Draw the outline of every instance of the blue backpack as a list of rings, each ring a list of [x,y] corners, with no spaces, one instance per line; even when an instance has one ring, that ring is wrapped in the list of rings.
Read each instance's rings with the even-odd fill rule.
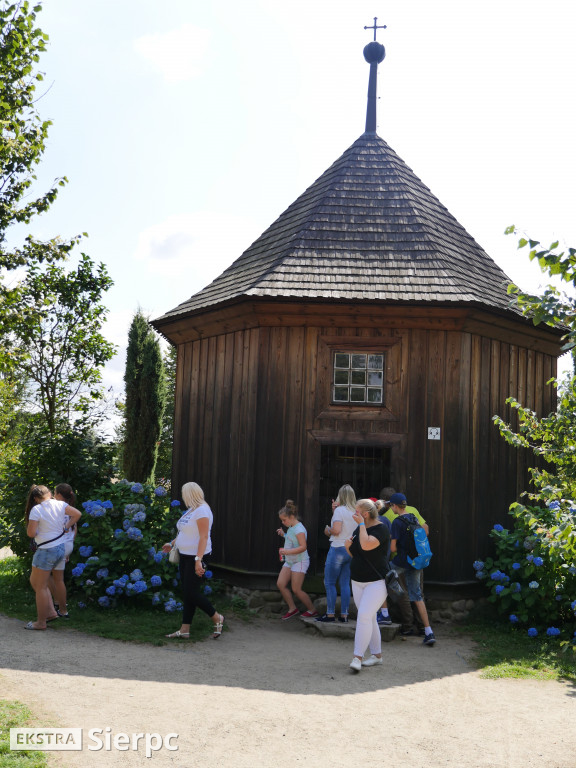
[[[411,513],[407,515],[401,515],[400,518],[404,523],[406,527],[406,539],[405,537],[407,559],[408,563],[415,569],[423,569],[429,565],[432,555],[430,545],[425,530]]]

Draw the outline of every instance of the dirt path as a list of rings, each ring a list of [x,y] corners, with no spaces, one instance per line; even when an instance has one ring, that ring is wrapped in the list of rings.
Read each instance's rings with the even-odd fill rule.
[[[458,636],[440,637],[435,648],[423,648],[417,638],[384,644],[385,665],[353,674],[347,668],[352,655],[352,641],[322,638],[296,620],[283,624],[277,621],[259,619],[250,624],[232,621],[221,639],[190,646],[151,647],[127,644],[68,631],[24,632],[21,621],[0,617],[0,696],[25,701],[38,716],[38,725],[84,728],[84,752],[50,752],[52,765],[115,767],[141,765],[211,768],[279,768],[395,765],[416,768],[576,768],[576,687],[567,684],[511,680],[484,681],[469,665],[471,642]],[[89,729],[110,727],[113,733],[178,733],[178,751],[159,750],[146,759],[142,742],[138,751],[87,751]]]

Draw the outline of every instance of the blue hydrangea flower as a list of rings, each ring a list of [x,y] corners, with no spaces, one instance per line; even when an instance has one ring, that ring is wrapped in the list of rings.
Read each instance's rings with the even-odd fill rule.
[[[161,577],[157,575],[153,575],[150,579],[150,582],[153,587],[160,586],[162,582],[162,581]]]
[[[170,612],[174,612],[176,609],[176,601],[172,598],[168,599],[164,604],[165,611]]]
[[[209,585],[205,585],[203,591],[205,595],[208,595],[212,593],[212,589]]]
[[[178,586],[178,581],[175,577],[172,582],[173,586],[176,587]]]
[[[131,520],[129,519],[124,519],[123,524],[123,529],[126,531],[131,525]]]
[[[516,582],[511,585],[511,588],[513,592],[517,593],[521,591],[521,586],[519,582]]]
[[[158,486],[160,487],[155,488],[154,492],[157,497],[163,497],[167,495],[167,493],[166,489],[161,486]]]
[[[137,594],[139,594],[147,590],[148,586],[145,580],[138,580],[133,584],[134,590]]]
[[[561,630],[555,627],[548,627],[546,631],[547,636],[554,637],[559,636],[561,632],[559,631]]]
[[[533,564],[536,566],[542,566],[544,562],[542,558],[538,556],[533,558]]]
[[[495,588],[495,593],[498,594],[499,594],[506,588],[502,585],[497,585]]]
[[[107,595],[112,596],[116,594],[117,589],[114,585],[110,585],[110,586],[106,588],[106,591]]]
[[[83,602],[79,602],[78,601],[77,606],[80,609],[84,609],[86,608],[86,604]]]
[[[576,600],[571,603],[571,609],[574,611],[576,611]]]
[[[502,532],[504,529],[504,527],[500,524],[495,524],[492,529],[498,532]]]
[[[570,566],[569,569],[568,568],[570,574],[575,575],[576,573],[576,567],[574,566]]]
[[[214,576],[213,575],[212,571],[208,570],[206,570],[204,575],[206,579],[210,579]]]
[[[551,501],[553,502],[549,502],[548,505],[549,509],[553,510],[557,510],[560,509],[560,502],[558,501]]]
[[[102,607],[109,607],[110,603],[110,600],[108,596],[101,596],[98,600],[98,604]]]
[[[521,564],[516,562],[515,561],[512,565],[512,568],[515,570],[517,570],[521,568]]]
[[[134,514],[132,518],[132,522],[144,522],[146,519],[146,513],[142,511],[139,511]]]
[[[475,562],[474,560],[473,566],[474,570],[478,571],[483,569],[484,568],[484,564],[482,561],[478,560],[476,560]]]
[[[555,600],[559,602],[563,600],[564,596],[560,594],[558,594],[555,596]]]
[[[180,505],[180,501],[178,500],[173,500],[170,505],[172,507],[179,507]]]
[[[88,556],[86,563],[95,563],[99,561],[99,557],[97,556],[90,556],[89,558]]]
[[[161,552],[157,552],[154,556],[154,562],[156,563],[160,563],[164,558],[166,556],[164,552],[160,551]]]
[[[510,622],[513,623],[518,623],[519,620],[517,616],[513,614],[512,613],[509,617]]]
[[[539,587],[539,583],[536,581],[531,581],[528,586],[532,589],[536,589]]]
[[[534,559],[534,556],[532,554],[528,554],[527,556],[526,554],[526,558],[529,563],[532,563]]]
[[[156,553],[156,549],[154,547],[150,547],[148,550],[148,556],[149,558],[153,558]]]
[[[536,628],[532,627],[527,630],[528,637],[535,637],[538,635],[538,631]]]
[[[505,578],[505,574],[499,570],[495,570],[497,571],[493,571],[490,575],[490,578],[494,581],[498,581],[503,579]]]
[[[94,580],[88,579],[85,583],[86,586],[93,586],[96,582]]]
[[[83,523],[81,527],[84,528],[89,528],[89,523],[85,522],[86,523]]]
[[[486,575],[484,571],[477,571],[476,574],[476,578],[481,579],[485,578]]]
[[[109,571],[107,568],[102,568],[97,571],[96,576],[96,577],[100,579],[108,577]]]
[[[130,573],[130,579],[134,582],[138,581],[143,579],[143,575],[140,569],[136,569]]]
[[[523,543],[523,545],[526,550],[530,550],[534,548],[535,544],[535,540],[531,537],[526,537]]]
[[[131,487],[131,491],[135,493],[142,493],[144,489],[143,490],[143,485],[140,483],[134,483]]]
[[[80,556],[84,557],[88,557],[92,554],[93,548],[94,547],[90,546],[85,545],[80,547],[78,551]]]
[[[161,598],[160,593],[154,593],[154,594],[152,597],[152,601],[151,601],[153,605],[157,605],[161,600]]]
[[[84,563],[78,563],[72,570],[72,576],[77,577],[81,576],[86,566]]]
[[[116,529],[114,532],[114,537],[117,539],[119,539],[123,537],[125,533],[124,530],[120,529]]]
[[[143,539],[143,535],[140,529],[133,527],[129,527],[126,532],[126,536],[130,539],[135,541],[139,541]]]

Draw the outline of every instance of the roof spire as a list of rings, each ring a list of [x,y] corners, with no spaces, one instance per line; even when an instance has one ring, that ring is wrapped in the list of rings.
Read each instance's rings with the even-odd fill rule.
[[[385,58],[385,50],[384,46],[376,41],[376,33],[377,29],[385,29],[386,25],[377,26],[377,17],[374,17],[374,23],[371,27],[365,26],[364,30],[371,29],[374,31],[374,40],[365,46],[363,53],[365,59],[370,65],[370,70],[368,92],[368,101],[367,108],[365,133],[376,133],[376,111],[377,89],[377,66]]]

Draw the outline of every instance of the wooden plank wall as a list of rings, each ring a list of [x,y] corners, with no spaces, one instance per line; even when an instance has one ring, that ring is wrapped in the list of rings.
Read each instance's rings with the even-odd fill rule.
[[[493,414],[511,417],[504,400],[511,395],[538,412],[549,413],[554,406],[554,391],[544,384],[555,372],[556,361],[548,355],[464,332],[415,329],[259,327],[182,344],[178,352],[174,468],[175,487],[191,479],[200,483],[215,513],[214,556],[229,566],[254,572],[270,573],[278,570],[277,511],[288,497],[298,502],[309,533],[309,550],[315,554],[321,441],[311,434],[340,434],[344,442],[380,445],[389,438],[395,442],[391,480],[423,514],[430,524],[434,559],[428,571],[428,579],[453,583],[472,579],[471,562],[486,551],[489,528],[496,522],[504,522],[507,508],[527,486],[528,457],[507,446],[492,423]],[[391,409],[386,418],[347,417],[343,411],[327,411],[331,374],[330,361],[321,339],[337,336],[349,345],[355,338],[380,337],[387,342],[387,399]],[[440,441],[427,440],[427,427],[441,427]]]

